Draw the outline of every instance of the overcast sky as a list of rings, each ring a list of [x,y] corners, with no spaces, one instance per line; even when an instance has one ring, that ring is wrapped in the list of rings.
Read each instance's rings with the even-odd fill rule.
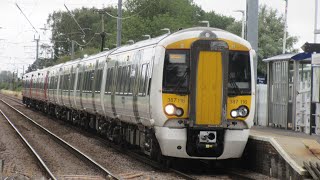
[[[34,35],[35,33],[31,26],[16,6],[16,2],[40,34],[40,40],[41,44],[45,43],[49,44],[50,31],[44,31],[39,28],[44,28],[48,15],[54,11],[61,10],[65,10],[64,3],[71,9],[79,8],[83,6],[90,7],[94,6],[98,8],[117,5],[117,0],[0,0],[0,70],[14,70],[19,69],[20,74],[24,65],[25,68],[35,60],[35,46]],[[306,0],[302,2],[301,0],[289,0],[288,15],[288,31],[290,35],[299,36],[299,41],[295,46],[296,48],[300,47],[306,42],[313,42],[314,18],[314,14],[315,0]],[[235,10],[241,10],[246,8],[246,0],[194,0],[194,2],[201,6],[206,11],[214,11],[220,14],[231,16],[241,21],[241,14],[233,12]],[[265,4],[268,6],[278,10],[279,14],[284,13],[285,5],[285,0],[259,0],[259,4]]]

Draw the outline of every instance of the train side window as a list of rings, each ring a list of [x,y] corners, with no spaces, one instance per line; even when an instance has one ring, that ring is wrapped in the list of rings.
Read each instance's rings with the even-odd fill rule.
[[[123,67],[119,66],[121,67],[118,67],[117,76],[116,75],[114,82],[115,80],[116,90],[116,94],[121,94],[121,88],[120,90],[122,81],[122,75]]]
[[[85,91],[88,92],[89,91],[90,77],[90,73],[87,71],[85,74],[85,79],[86,79],[85,83],[86,81],[85,86]]]
[[[105,93],[108,93],[109,91],[108,86],[109,88],[109,84],[107,83],[109,83],[110,73],[110,69],[108,68],[106,73],[107,73],[106,77],[105,88]]]
[[[126,84],[128,77],[129,66],[125,66],[123,67],[122,76],[122,81],[120,89],[122,90],[120,90],[122,94],[126,94],[126,88],[125,90]]]
[[[148,74],[148,64],[143,64],[142,66],[140,75],[139,80],[140,81],[139,86],[139,95],[141,96],[145,96],[146,94],[146,89],[148,81],[147,79],[149,78],[147,78]]]
[[[65,92],[67,89],[68,79],[68,75],[66,75],[68,74],[64,75],[64,79],[63,84],[64,84],[64,88],[63,88]]]
[[[59,89],[60,91],[62,89],[63,77],[63,75],[60,75]]]
[[[86,78],[87,80],[86,75],[87,73],[84,71],[82,75],[83,77],[82,76],[83,80],[83,83],[82,81],[81,87],[83,92],[86,91]]]
[[[112,87],[113,72],[113,68],[109,68],[111,69],[108,69],[106,83],[106,93],[111,93]]]
[[[95,92],[100,92],[101,87],[102,73],[102,69],[98,69],[96,77],[97,77],[95,83]]]
[[[94,70],[91,70],[89,74],[90,79],[89,83],[89,87],[88,91],[91,92],[92,92],[93,85],[95,73]]]
[[[130,91],[130,77],[131,69],[131,65],[130,65],[126,67],[126,72],[124,82],[125,80],[124,86],[123,84],[124,88],[124,91],[127,95]]]
[[[75,73],[72,73],[70,83],[70,92],[73,92],[74,88],[75,78]]]
[[[82,76],[82,72],[79,72],[78,74],[77,85],[76,90],[79,91],[80,91],[80,84]]]
[[[133,89],[136,77],[136,69],[137,69],[135,65],[132,65],[131,68],[129,82],[130,80],[129,85],[129,94],[133,93]]]

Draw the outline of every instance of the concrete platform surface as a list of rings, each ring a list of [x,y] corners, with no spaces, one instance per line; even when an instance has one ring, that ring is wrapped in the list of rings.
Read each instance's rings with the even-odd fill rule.
[[[312,136],[302,133],[296,132],[289,130],[271,128],[267,127],[262,127],[256,126],[251,129],[250,136],[251,139],[270,142],[272,145],[278,152],[287,162],[293,169],[301,175],[306,174],[306,170],[303,167],[303,162],[316,162],[320,163],[320,136],[312,135]]]

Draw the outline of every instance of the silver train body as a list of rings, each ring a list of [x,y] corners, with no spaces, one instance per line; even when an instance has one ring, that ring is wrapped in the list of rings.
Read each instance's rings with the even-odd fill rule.
[[[225,159],[241,157],[249,135],[249,130],[253,123],[255,108],[255,88],[254,59],[255,53],[248,42],[235,35],[219,29],[198,27],[183,30],[170,34],[124,46],[84,58],[75,60],[36,71],[28,73],[23,76],[23,103],[59,118],[98,132],[116,143],[125,143],[141,149],[145,153],[153,158],[161,156],[185,158],[206,159]]]

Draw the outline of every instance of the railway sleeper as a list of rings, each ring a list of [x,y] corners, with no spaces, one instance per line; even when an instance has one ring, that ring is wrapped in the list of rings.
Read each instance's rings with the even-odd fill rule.
[[[154,129],[144,126],[141,124],[136,125],[123,122],[116,118],[112,118],[90,113],[83,111],[71,109],[66,107],[62,107],[55,104],[43,102],[28,98],[24,98],[23,101],[27,106],[33,109],[39,110],[58,119],[68,122],[76,126],[78,126],[88,131],[93,131],[103,137],[114,143],[122,146],[128,149],[139,149],[143,153],[150,157],[153,160],[157,161],[163,165],[163,167],[169,167],[171,162],[170,158],[166,157],[162,155],[160,147],[155,135]]]

